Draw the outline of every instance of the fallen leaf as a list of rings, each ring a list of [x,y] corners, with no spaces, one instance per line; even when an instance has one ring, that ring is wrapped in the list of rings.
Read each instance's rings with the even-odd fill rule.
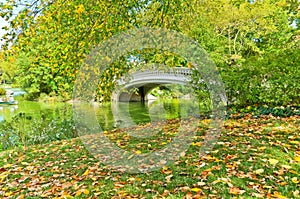
[[[276,165],[279,161],[275,159],[269,159],[269,163],[272,165]]]
[[[87,195],[89,194],[89,190],[88,189],[84,189],[83,192],[86,196]]]
[[[274,193],[274,197],[282,199],[286,199],[287,198],[276,191]]]
[[[284,168],[287,169],[291,169],[292,167],[288,165],[280,165]]]
[[[254,193],[251,195],[257,198],[264,198],[264,194],[256,193]]]
[[[8,197],[12,196],[13,194],[13,192],[11,191],[7,192],[4,194],[4,195]]]
[[[299,182],[297,178],[298,177],[293,177],[292,180],[293,183],[297,184]]]
[[[262,174],[264,171],[264,169],[258,169],[254,171],[256,175],[257,174]]]
[[[174,175],[169,175],[164,178],[167,180],[168,184],[169,183],[171,179],[173,176]]]
[[[82,190],[78,190],[75,195],[76,196],[80,196],[82,194]]]
[[[183,193],[184,192],[190,191],[190,188],[187,186],[183,186],[185,187],[181,187],[180,189]]]
[[[299,196],[299,190],[297,190],[293,192],[293,196],[296,198],[300,197]]]
[[[89,173],[89,169],[88,169],[81,175],[83,176],[87,176]]]
[[[295,161],[300,162],[300,156],[295,156],[294,159]]]
[[[263,146],[264,147],[260,147],[257,149],[261,150],[265,150],[267,148]]]
[[[188,192],[184,198],[185,199],[192,199],[192,193],[189,192],[189,194]]]
[[[132,182],[136,180],[136,178],[132,177],[128,179],[128,180]]]
[[[24,196],[26,195],[22,194],[20,195],[15,199],[24,199],[26,197]]]
[[[203,186],[207,184],[204,182],[197,182],[198,187],[199,186]]]
[[[300,141],[290,141],[290,143],[295,144],[297,144],[298,146],[299,142]]]
[[[243,194],[245,191],[246,190],[241,190],[240,188],[236,187],[231,187],[229,191],[230,194],[237,195]]]
[[[196,192],[200,192],[201,190],[202,189],[198,188],[194,187],[196,188],[191,188],[191,191]]]
[[[10,168],[13,164],[7,164],[2,167],[4,168],[7,169],[5,168]]]
[[[115,182],[114,184],[115,188],[120,188],[124,187],[125,183],[126,182]]]

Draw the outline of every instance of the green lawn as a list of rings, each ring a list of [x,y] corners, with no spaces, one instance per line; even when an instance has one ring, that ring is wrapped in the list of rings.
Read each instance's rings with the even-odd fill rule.
[[[198,152],[201,146],[202,139],[206,129],[208,120],[201,121],[194,141],[184,156],[180,158],[171,165],[165,166],[161,170],[148,173],[131,174],[119,172],[102,164],[87,151],[79,138],[57,142],[45,145],[38,145],[23,149],[18,148],[10,151],[5,151],[0,154],[0,198],[7,198],[137,198],[234,198],[300,198],[300,180],[300,117],[296,116],[284,118],[265,116],[256,119],[247,115],[239,119],[230,119],[226,121],[221,136],[213,149],[209,154],[199,157]],[[115,131],[106,133],[110,139],[122,148],[140,153],[145,153],[157,148],[162,148],[174,135],[174,127],[165,129],[152,140],[143,141],[125,136],[126,132]],[[176,126],[176,120],[171,124]]]

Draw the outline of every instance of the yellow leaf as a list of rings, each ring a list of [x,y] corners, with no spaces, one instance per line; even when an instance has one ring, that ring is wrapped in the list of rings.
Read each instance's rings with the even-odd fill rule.
[[[197,146],[199,147],[203,144],[200,142],[192,142],[192,146]]]
[[[86,196],[87,195],[89,194],[89,190],[88,189],[84,189],[83,192]]]
[[[136,179],[132,177],[127,180],[134,182],[133,181],[137,180]]]
[[[72,197],[68,192],[64,191],[62,195],[64,199],[68,198],[72,198]]]
[[[8,168],[12,166],[14,164],[8,164],[4,165],[4,168]]]
[[[269,163],[273,165],[276,165],[279,161],[275,159],[269,159]]]
[[[255,174],[262,174],[264,171],[264,169],[257,169],[256,171],[255,169]]]
[[[299,182],[297,178],[298,177],[293,177],[292,180],[293,183],[297,184]]]
[[[77,8],[76,12],[79,14],[80,14],[85,11],[84,5],[82,4],[80,4]]]
[[[88,169],[81,175],[83,176],[87,176],[89,173],[89,169]]]
[[[295,161],[300,162],[300,156],[295,156],[294,159]]]
[[[13,195],[13,193],[14,192],[10,191],[6,193],[5,192],[5,196],[7,196],[8,197]]]
[[[295,144],[299,144],[299,141],[290,141],[290,143]]]
[[[265,150],[267,148],[265,147],[260,147],[257,149],[261,150]]]
[[[196,192],[200,192],[202,190],[199,188],[192,188],[191,191]]]
[[[111,58],[107,56],[105,58],[107,62],[110,62],[111,60]]]
[[[292,167],[288,165],[282,165],[283,168],[287,169],[291,169]]]
[[[6,178],[9,173],[10,172],[5,171],[7,172],[4,172],[0,173],[0,181]]]
[[[277,198],[286,199],[286,197],[277,192],[274,192],[274,196]]]
[[[143,153],[139,150],[135,151],[136,154],[140,154]]]
[[[78,190],[75,195],[76,196],[80,196],[82,194],[82,190]]]
[[[22,165],[26,166],[31,165],[29,163],[25,162],[21,162]]]

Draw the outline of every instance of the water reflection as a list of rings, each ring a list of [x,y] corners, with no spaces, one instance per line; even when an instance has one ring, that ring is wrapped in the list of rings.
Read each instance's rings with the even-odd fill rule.
[[[12,117],[13,117],[13,115],[17,112],[18,108],[18,106],[16,105],[0,105],[0,122],[6,120],[4,119],[8,119]]]
[[[191,100],[175,99],[170,100],[160,100],[150,101],[144,104],[139,102],[125,103],[120,102],[99,104],[97,103],[93,104],[93,106],[85,107],[85,111],[90,111],[95,115],[102,130],[110,130],[116,128],[124,128],[143,123],[160,121],[162,120],[178,118],[184,118],[196,114],[199,107],[198,104]],[[11,120],[15,114],[25,113],[27,117],[30,117],[34,120],[47,120],[51,121],[53,119],[72,119],[73,115],[73,109],[71,104],[65,103],[45,103],[26,101],[21,98],[17,98],[19,105],[0,106],[0,122],[4,120]]]
[[[150,101],[144,104],[139,102],[132,102],[128,103],[124,102],[115,102],[109,103],[102,105],[95,110],[96,115],[99,123],[102,129],[106,130],[110,130],[116,128],[124,128],[134,126],[143,123],[160,121],[168,119],[182,118],[186,118],[192,115],[199,114],[199,105],[194,101],[179,99],[173,99],[169,100],[160,100]]]

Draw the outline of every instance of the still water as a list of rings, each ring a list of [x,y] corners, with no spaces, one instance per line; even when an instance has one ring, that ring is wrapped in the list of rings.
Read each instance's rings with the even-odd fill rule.
[[[85,109],[95,115],[96,115],[98,122],[103,130],[109,130],[116,128],[131,126],[137,124],[175,118],[185,117],[189,115],[195,115],[198,105],[191,100],[168,99],[170,100],[160,100],[150,101],[144,104],[138,102],[126,103],[114,103],[96,104]],[[26,118],[32,120],[42,120],[61,119],[61,120],[73,118],[73,108],[71,103],[48,103],[29,101],[24,100],[21,96],[17,96],[14,98],[18,101],[18,105],[0,105],[0,122],[5,120],[10,121],[14,121],[15,117],[21,114],[26,115]]]

